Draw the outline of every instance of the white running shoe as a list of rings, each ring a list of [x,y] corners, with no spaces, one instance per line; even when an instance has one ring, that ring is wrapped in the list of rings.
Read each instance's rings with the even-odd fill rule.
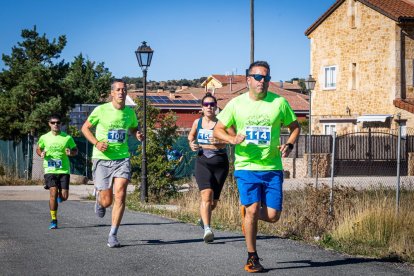
[[[99,190],[98,192],[95,188],[94,192],[94,196],[95,194],[96,199],[94,207],[94,210],[97,216],[101,218],[105,217],[106,209],[99,204]]]
[[[206,229],[204,233],[204,237],[203,238],[205,243],[210,243],[214,241],[214,235],[212,231],[210,230],[212,229]]]

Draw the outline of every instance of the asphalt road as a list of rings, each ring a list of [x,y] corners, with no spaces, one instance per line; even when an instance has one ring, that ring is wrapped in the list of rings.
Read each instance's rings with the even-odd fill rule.
[[[216,239],[213,244],[205,244],[202,240],[202,231],[200,227],[138,212],[126,211],[118,236],[123,247],[109,249],[106,244],[110,224],[110,215],[100,219],[93,212],[93,202],[77,200],[62,203],[58,212],[59,230],[48,230],[49,217],[48,202],[44,200],[31,201],[23,200],[0,200],[0,275],[217,275],[235,275],[246,274],[243,269],[246,258],[244,239],[240,233],[233,232],[215,231]],[[268,275],[414,275],[414,271],[411,266],[343,255],[293,241],[262,235],[258,241],[258,251]]]

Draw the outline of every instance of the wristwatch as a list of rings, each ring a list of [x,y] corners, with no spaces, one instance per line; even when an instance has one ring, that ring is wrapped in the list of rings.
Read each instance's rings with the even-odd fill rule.
[[[287,147],[288,145],[289,150],[292,150],[294,147],[295,146],[291,143],[286,143]]]

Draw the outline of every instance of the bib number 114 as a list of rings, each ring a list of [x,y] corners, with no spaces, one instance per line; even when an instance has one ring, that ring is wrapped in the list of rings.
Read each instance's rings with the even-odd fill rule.
[[[250,126],[246,127],[246,142],[249,143],[264,145],[268,145],[270,144],[271,132],[271,128],[268,126]]]

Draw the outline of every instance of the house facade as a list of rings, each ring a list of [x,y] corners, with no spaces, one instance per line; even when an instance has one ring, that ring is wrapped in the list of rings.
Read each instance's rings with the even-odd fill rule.
[[[396,119],[401,118],[403,125],[408,128],[414,128],[414,74],[413,70],[414,58],[414,0],[338,0],[313,24],[306,30],[305,34],[310,39],[311,73],[317,82],[311,98],[312,102],[312,130],[314,134],[330,134],[334,129],[337,133],[358,131],[368,126],[392,129],[397,127]]]

